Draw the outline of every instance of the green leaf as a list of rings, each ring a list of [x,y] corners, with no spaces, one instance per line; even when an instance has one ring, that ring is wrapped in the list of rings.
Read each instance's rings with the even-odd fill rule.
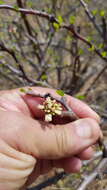
[[[61,96],[64,96],[65,94],[63,90],[56,90],[56,93]]]
[[[76,20],[76,17],[72,15],[69,17],[69,20],[70,24],[74,24]]]
[[[60,25],[63,23],[63,19],[62,16],[58,15],[58,17],[57,18]]]
[[[105,11],[103,10],[100,11],[100,16],[103,17],[105,16]]]
[[[81,47],[78,52],[79,55],[83,55],[84,51]]]
[[[0,0],[0,5],[5,4],[4,0]]]
[[[24,88],[20,88],[20,92],[26,93],[26,90]]]
[[[16,5],[14,5],[14,8],[17,10],[19,10],[19,7]]]
[[[92,9],[92,13],[95,17],[97,15],[98,11],[98,9],[94,9],[93,11]]]
[[[75,96],[75,97],[81,100],[83,100],[87,97],[84,95],[79,95],[81,94]]]
[[[55,29],[55,30],[59,30],[60,26],[58,23],[53,23],[53,25]]]
[[[95,46],[93,45],[89,48],[87,49],[92,52],[93,51],[95,50]]]
[[[102,43],[101,42],[98,46],[99,50],[100,49],[104,48],[104,44]]]
[[[92,40],[92,38],[93,37],[89,36],[85,39],[87,39],[87,41],[91,42]]]
[[[107,56],[107,52],[105,51],[104,51],[100,54],[104,57],[106,57]]]
[[[43,75],[42,75],[41,79],[44,80],[48,79],[47,78],[47,75],[45,74]]]

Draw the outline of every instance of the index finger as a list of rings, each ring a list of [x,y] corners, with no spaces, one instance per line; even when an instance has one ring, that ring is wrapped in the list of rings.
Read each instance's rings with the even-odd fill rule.
[[[65,95],[68,106],[70,106],[71,109],[77,114],[79,118],[86,118],[88,117],[94,119],[99,123],[100,122],[100,118],[98,114],[94,111],[85,103],[84,102],[77,99],[71,96],[67,95]],[[56,92],[56,90],[47,88],[39,87],[32,87],[33,92],[37,94],[46,95],[44,94],[49,93],[54,97],[60,98],[60,97]],[[35,101],[33,105],[32,103],[32,106],[35,106]],[[33,102],[33,99],[32,100]]]

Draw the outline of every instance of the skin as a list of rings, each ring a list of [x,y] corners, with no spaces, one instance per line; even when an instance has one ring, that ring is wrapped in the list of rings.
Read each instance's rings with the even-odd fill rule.
[[[100,120],[99,116],[84,103],[72,97],[66,95],[67,103],[80,118],[79,120],[67,124],[61,125],[55,125],[38,121],[34,119],[37,112],[37,103],[33,97],[29,98],[25,97],[23,93],[21,93],[19,89],[14,89],[16,90],[1,91],[0,96],[0,189],[5,190],[23,190],[34,181],[41,174],[45,174],[54,167],[59,168],[63,168],[67,172],[78,172],[81,168],[82,164],[82,160],[90,159],[93,155],[92,145],[95,144],[99,137],[102,135],[100,129],[99,124]],[[48,92],[57,97],[55,90],[46,88],[32,87],[33,91],[37,92],[44,94]],[[33,116],[31,111],[33,108]],[[25,88],[28,89],[28,87]]]

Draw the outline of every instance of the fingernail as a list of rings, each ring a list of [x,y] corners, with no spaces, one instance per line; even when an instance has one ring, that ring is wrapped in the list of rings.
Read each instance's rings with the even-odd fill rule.
[[[82,119],[75,122],[76,127],[75,125],[75,128],[76,132],[79,137],[86,138],[91,138],[92,136],[92,123],[90,123],[88,119],[86,120],[87,119]]]

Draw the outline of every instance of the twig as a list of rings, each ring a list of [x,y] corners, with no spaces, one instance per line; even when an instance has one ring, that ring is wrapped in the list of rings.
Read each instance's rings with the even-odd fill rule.
[[[54,184],[55,184],[59,181],[57,180],[63,179],[63,178],[68,176],[70,174],[64,173],[66,172],[62,172],[56,175],[41,183],[36,186],[29,189],[30,190],[41,190],[41,189],[51,185]],[[83,166],[85,166],[94,160],[95,160],[102,156],[102,152],[100,151],[96,153],[95,153],[94,157],[90,160],[89,161],[85,161],[83,162]]]
[[[103,158],[100,162],[99,164],[98,162],[98,164],[94,171],[92,171],[92,173],[86,177],[79,187],[77,190],[85,190],[88,185],[97,177],[102,177],[102,173],[103,175],[104,173],[107,169],[107,158]]]
[[[12,56],[16,63],[18,63],[18,59],[17,58],[14,51],[11,49],[6,47],[4,43],[2,42],[0,42],[0,51],[4,51],[8,53]]]
[[[87,96],[87,92],[88,94],[91,88],[92,90],[92,88],[101,76],[106,70],[107,68],[107,63],[97,75],[94,80],[91,84],[91,85],[87,90],[85,93]]]
[[[32,36],[32,30],[30,25],[27,19],[26,15],[21,12],[22,19],[24,20],[24,23],[26,27],[28,34]],[[17,3],[20,8],[24,8],[23,5],[22,0],[17,0]]]
[[[2,62],[0,62],[0,64],[6,67],[15,74],[22,78],[32,85],[41,85],[47,87],[51,87],[49,88],[53,87],[51,86],[47,83],[44,81],[37,81],[32,79],[27,76],[26,72],[25,72],[23,67],[18,60],[15,53],[12,49],[6,47],[4,43],[2,42],[0,42],[0,50],[3,51],[4,51],[11,55],[17,64],[17,65],[19,69],[19,70],[10,65],[6,63],[6,64]]]
[[[41,86],[39,85],[51,88],[53,87],[51,86],[44,81],[37,81],[32,79],[27,76],[23,69],[23,67],[20,67],[20,70],[17,69],[6,63],[6,64],[0,61],[0,64],[9,69],[12,73],[17,75],[28,82],[32,87],[32,85]]]
[[[50,178],[42,183],[38,184],[36,187],[32,187],[32,188],[26,190],[42,190],[44,188],[53,184],[55,184],[61,179],[62,179],[68,175],[70,175],[65,173],[66,172],[62,172]]]
[[[17,80],[14,80],[13,77],[10,76],[6,74],[2,71],[0,69],[0,75],[1,75],[6,79],[13,82],[15,85],[18,85],[22,83],[23,82],[19,80],[21,79],[17,78]]]
[[[95,16],[93,16],[93,15],[89,9],[88,10],[88,5],[83,1],[85,0],[79,0],[81,4],[84,8],[87,15],[89,19],[93,24],[96,29],[102,38],[103,38],[103,34],[99,26],[99,24],[98,26],[95,20]]]
[[[93,47],[93,44],[85,38],[78,33],[74,28],[74,26],[70,25],[64,25],[66,24],[62,25],[62,28],[64,28],[71,32],[72,34],[80,40],[84,42],[86,44],[91,48]],[[107,58],[102,56],[102,55],[98,49],[94,46],[94,47],[93,51],[102,59],[106,62],[107,62]]]
[[[13,11],[22,13],[27,14],[34,15],[48,19],[50,22],[54,22],[58,23],[57,19],[52,15],[47,13],[43,11],[34,10],[30,9],[18,8],[13,7],[15,6],[5,5],[0,5],[0,9],[8,9]]]
[[[45,18],[46,19],[50,22],[52,23],[56,23],[59,24],[60,28],[63,28],[67,30],[72,33],[75,37],[82,41],[86,44],[91,48],[93,47],[93,44],[87,40],[87,39],[82,36],[75,30],[73,25],[68,25],[63,23],[61,26],[59,22],[56,17],[55,19],[55,16],[47,13],[43,11],[34,10],[30,9],[16,8],[12,7],[14,6],[6,5],[0,5],[0,9],[8,9],[16,12],[20,12],[21,13],[34,15]],[[94,46],[94,50],[93,51],[102,59],[106,62],[107,62],[107,58],[102,56],[102,55],[98,49]]]

